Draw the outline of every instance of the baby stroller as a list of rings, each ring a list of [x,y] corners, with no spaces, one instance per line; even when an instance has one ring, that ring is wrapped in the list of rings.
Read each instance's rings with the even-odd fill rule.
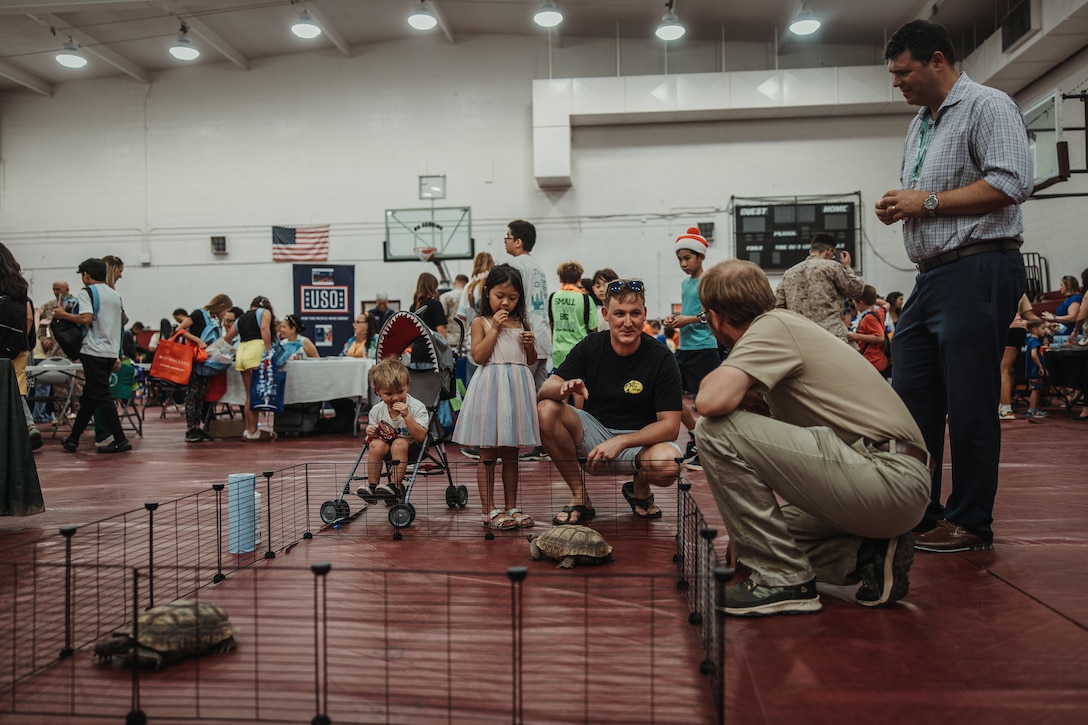
[[[387,517],[396,530],[409,526],[415,518],[415,508],[409,499],[417,476],[428,469],[433,473],[444,472],[448,483],[444,499],[449,508],[465,508],[468,501],[468,491],[465,485],[454,485],[445,449],[443,429],[438,419],[439,405],[456,396],[456,357],[446,338],[434,334],[415,314],[398,310],[385,324],[379,334],[376,354],[380,360],[401,356],[410,345],[426,347],[431,368],[412,370],[409,393],[427,406],[429,417],[426,437],[416,453],[414,464],[410,461],[403,488],[396,498],[386,502],[391,506]],[[352,482],[366,482],[365,459],[369,444],[369,439],[363,446],[336,499],[323,502],[320,511],[321,520],[328,525],[350,517],[350,506],[344,497],[352,492]],[[370,503],[378,500],[366,485],[360,485],[356,493]],[[386,459],[382,476],[389,478],[392,467],[391,462]],[[358,476],[361,465],[364,473]]]

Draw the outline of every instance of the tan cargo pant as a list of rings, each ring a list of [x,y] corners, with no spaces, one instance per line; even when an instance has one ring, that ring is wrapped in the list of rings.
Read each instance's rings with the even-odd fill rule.
[[[892,538],[907,532],[922,518],[929,500],[930,476],[924,465],[910,456],[877,451],[861,440],[852,445],[841,440],[829,427],[805,428],[749,412],[737,411],[727,416],[700,419],[695,430],[700,460],[738,559],[752,570],[755,582],[770,586],[790,586],[816,579],[833,584],[854,583],[858,548],[863,538]],[[776,494],[788,503],[780,507]]]

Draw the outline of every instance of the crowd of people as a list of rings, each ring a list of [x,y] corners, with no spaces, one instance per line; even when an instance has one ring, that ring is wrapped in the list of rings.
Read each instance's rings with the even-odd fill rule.
[[[550,459],[571,493],[552,525],[589,524],[597,514],[586,476],[621,478],[620,492],[637,519],[661,518],[653,490],[677,482],[681,465],[703,470],[726,525],[731,546],[749,576],[726,591],[722,608],[731,617],[814,612],[821,608],[816,582],[859,585],[854,600],[864,607],[888,607],[907,595],[914,550],[939,553],[991,550],[1002,420],[1011,416],[1012,366],[1022,345],[1030,397],[1028,420],[1039,421],[1047,368],[1043,345],[1083,345],[1088,339],[1088,306],[1081,303],[1088,275],[1062,277],[1057,308],[1036,316],[1026,298],[1021,205],[1032,189],[1032,166],[1022,114],[1007,94],[976,84],[955,68],[955,47],[940,24],[916,19],[895,31],[884,50],[893,86],[918,110],[907,131],[898,187],[880,195],[873,212],[883,225],[901,224],[905,251],[918,270],[913,291],[880,295],[854,271],[852,257],[829,232],[813,235],[808,257],[785,272],[776,290],[756,264],[730,259],[703,270],[709,242],[695,226],[676,236],[671,248],[684,275],[678,310],[658,320],[647,319],[645,282],[604,268],[589,276],[576,260],[557,267],[558,287],[549,294],[549,277],[534,256],[536,227],[523,219],[509,222],[503,239],[506,263],[479,252],[471,270],[443,294],[434,274],[420,274],[410,308],[438,336],[461,348],[467,358],[467,388],[452,437],[466,457],[478,459],[477,478],[483,526],[504,531],[536,525],[518,503],[520,462]],[[78,268],[83,286],[74,301],[65,282],[54,284],[55,297],[35,313],[17,263],[0,245],[4,353],[24,369],[35,319],[71,321],[88,329],[81,351],[85,375],[78,411],[62,447],[73,452],[94,415],[102,419],[101,453],[130,451],[105,381],[121,356],[144,356],[156,348],[138,322],[122,337],[124,310],[114,288],[124,268],[117,258],[87,259]],[[296,315],[277,320],[267,297],[256,296],[244,312],[222,293],[191,313],[180,308],[159,333],[200,347],[227,346],[248,390],[253,373],[277,357],[318,355]],[[432,410],[408,393],[412,372],[428,364],[424,350],[414,349],[410,360],[382,359],[371,368],[370,383],[380,402],[371,409],[367,426],[370,496],[396,496],[407,467],[396,465],[388,484],[380,483],[382,460],[404,460],[426,440]],[[374,358],[376,334],[393,314],[387,293],[379,293],[374,308],[356,316],[342,355]],[[210,373],[195,368],[185,391],[187,441],[204,440],[203,413]],[[247,403],[243,440],[270,440]],[[946,433],[955,463],[947,496],[942,487]],[[52,356],[56,342],[39,332],[35,346]],[[350,401],[333,401],[338,417],[355,415]],[[29,436],[40,442],[29,407],[25,406]]]

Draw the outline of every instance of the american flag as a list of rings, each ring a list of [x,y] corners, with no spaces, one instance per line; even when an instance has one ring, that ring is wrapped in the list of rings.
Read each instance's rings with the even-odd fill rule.
[[[327,260],[328,252],[329,225],[296,228],[273,226],[272,233],[273,261],[280,262],[319,262]]]

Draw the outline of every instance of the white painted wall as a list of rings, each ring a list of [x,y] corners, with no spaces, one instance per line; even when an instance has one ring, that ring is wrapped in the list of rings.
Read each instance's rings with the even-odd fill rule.
[[[411,41],[367,46],[349,60],[324,51],[255,61],[249,73],[228,66],[183,68],[158,75],[149,87],[122,79],[65,84],[50,98],[15,92],[0,97],[0,158],[3,164],[0,233],[32,279],[32,296],[40,303],[57,276],[76,284],[75,266],[87,256],[115,253],[128,262],[120,289],[130,317],[152,323],[177,306],[193,307],[224,290],[243,306],[254,294],[267,294],[282,314],[290,309],[291,265],[271,263],[270,226],[331,223],[330,262],[357,265],[357,296],[369,298],[379,288],[407,301],[426,263],[382,263],[385,209],[419,206],[416,178],[421,174],[446,174],[449,206],[472,206],[476,247],[505,259],[501,242],[507,220],[521,216],[537,223],[540,241],[534,254],[549,272],[566,259],[578,259],[589,272],[604,265],[648,281],[650,314],[662,315],[679,296],[680,271],[672,254],[672,239],[692,223],[714,221],[718,231],[709,264],[732,255],[730,197],[862,192],[863,276],[881,291],[910,289],[913,276],[896,228],[884,228],[868,211],[882,192],[896,185],[902,138],[909,116],[744,121],[574,128],[573,189],[541,191],[532,176],[530,81],[547,73],[546,57],[511,37],[460,38],[456,46]],[[210,254],[208,236],[226,234],[231,254],[224,260]],[[450,274],[470,271],[468,261],[449,263]]]

